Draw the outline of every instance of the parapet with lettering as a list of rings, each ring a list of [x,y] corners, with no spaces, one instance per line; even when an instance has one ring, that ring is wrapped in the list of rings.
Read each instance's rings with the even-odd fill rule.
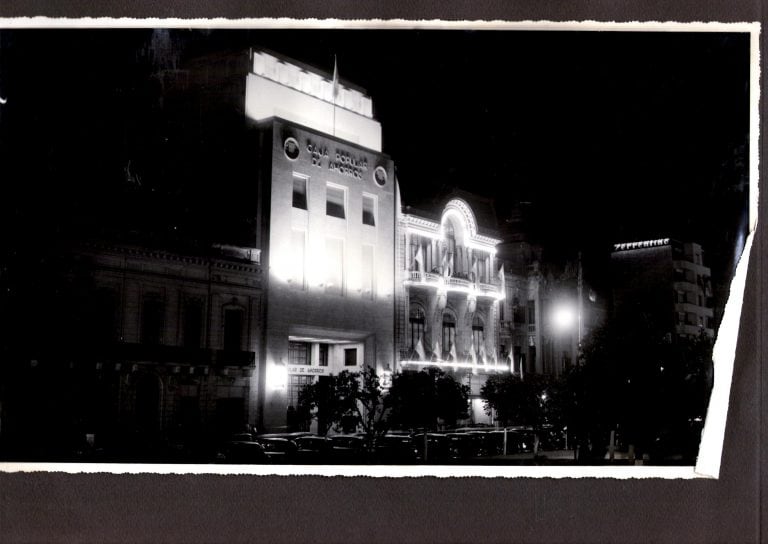
[[[376,151],[381,151],[381,124],[373,118],[371,98],[359,90],[343,85],[319,72],[262,51],[253,51],[251,61],[251,70],[247,77],[245,106],[246,116],[258,122],[275,116]]]

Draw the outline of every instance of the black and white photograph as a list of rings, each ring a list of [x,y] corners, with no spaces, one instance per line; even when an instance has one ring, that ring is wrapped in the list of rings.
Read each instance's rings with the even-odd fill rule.
[[[755,31],[746,27],[634,29],[460,27],[428,28],[0,28],[0,177],[5,191],[0,212],[0,462],[5,468],[39,463],[177,465],[199,470],[315,473],[323,467],[347,467],[350,475],[383,466],[384,474],[434,474],[434,466],[461,476],[460,466],[492,471],[584,468],[649,470],[697,465],[703,431],[712,417],[725,418],[730,370],[712,352],[737,331],[742,292],[732,286],[755,221]],[[722,379],[726,404],[713,410],[713,385]]]

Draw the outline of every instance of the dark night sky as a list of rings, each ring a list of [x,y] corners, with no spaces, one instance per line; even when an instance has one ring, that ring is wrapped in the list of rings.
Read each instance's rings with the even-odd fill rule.
[[[726,270],[747,201],[749,35],[744,34],[491,31],[170,31],[25,31],[0,31],[0,94],[9,100],[0,110],[0,137],[3,186],[13,198],[5,203],[4,220],[9,228],[63,222],[92,209],[109,209],[121,196],[104,188],[124,182],[123,166],[138,150],[164,145],[167,136],[152,123],[161,110],[156,89],[147,83],[153,71],[176,67],[184,57],[224,50],[263,46],[331,72],[336,53],[341,77],[367,89],[373,99],[375,114],[383,126],[384,149],[395,161],[404,198],[415,204],[455,185],[494,198],[499,218],[504,219],[515,200],[532,202],[536,210],[538,236],[551,247],[571,250],[578,246],[599,255],[613,242],[669,236],[701,242],[710,252],[712,268]],[[169,193],[167,202],[182,202],[183,184],[167,189],[159,182],[155,188]],[[137,204],[136,214],[152,215]],[[215,191],[216,181],[204,190]],[[174,212],[163,216],[173,222]]]

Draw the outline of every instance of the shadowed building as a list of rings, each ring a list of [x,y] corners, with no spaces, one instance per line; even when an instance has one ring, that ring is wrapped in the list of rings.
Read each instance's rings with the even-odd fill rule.
[[[713,301],[710,269],[704,263],[704,253],[700,245],[695,243],[683,243],[668,238],[648,241],[615,244],[611,262],[614,315],[618,320],[628,316],[644,319],[663,335],[696,336],[703,332],[714,338],[715,324],[713,318]]]
[[[257,249],[225,246],[172,251],[142,245],[102,242],[77,244],[50,257],[44,273],[51,283],[39,296],[46,298],[46,311],[38,313],[24,326],[50,333],[20,347],[3,364],[3,439],[14,444],[9,450],[43,458],[67,458],[83,450],[86,436],[92,447],[123,459],[168,458],[173,444],[206,445],[244,427],[253,416],[255,390],[250,384],[257,379],[263,308],[260,255]]]

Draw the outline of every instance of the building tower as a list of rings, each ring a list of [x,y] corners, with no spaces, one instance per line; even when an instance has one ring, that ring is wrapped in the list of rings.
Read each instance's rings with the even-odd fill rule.
[[[372,116],[372,99],[363,90],[340,80],[335,69],[333,75],[265,51],[252,51],[245,89],[245,114],[259,132],[260,237],[267,274],[264,381],[259,384],[263,406],[262,425],[267,430],[285,430],[289,407],[297,408],[299,390],[316,379],[345,370],[358,371],[365,365],[382,372],[394,362],[393,314],[394,310],[395,189],[393,160],[381,152],[381,125]]]

